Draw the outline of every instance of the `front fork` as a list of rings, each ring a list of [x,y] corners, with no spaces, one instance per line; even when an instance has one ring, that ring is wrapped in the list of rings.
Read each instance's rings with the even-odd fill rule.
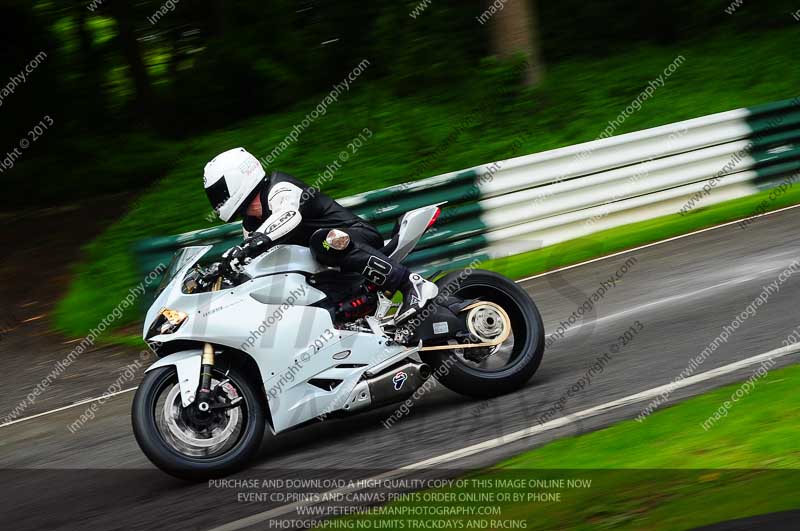
[[[212,376],[211,372],[214,365],[214,347],[207,342],[204,346],[201,362],[201,373],[199,389],[197,396],[197,406],[200,411],[207,412],[211,410],[211,382]]]
[[[214,346],[205,342],[201,362],[201,372],[199,390],[197,394],[197,406],[200,411],[207,412],[211,410],[211,393],[212,371],[215,361]],[[222,276],[220,276],[213,285],[212,291],[217,291],[221,288],[222,280]]]

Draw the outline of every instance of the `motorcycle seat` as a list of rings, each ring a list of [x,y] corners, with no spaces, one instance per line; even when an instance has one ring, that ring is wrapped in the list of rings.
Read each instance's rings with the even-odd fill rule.
[[[385,255],[389,256],[395,251],[398,245],[399,241],[399,232],[401,225],[401,219],[398,219],[396,222],[391,234],[390,238],[384,242],[384,246],[378,250]]]

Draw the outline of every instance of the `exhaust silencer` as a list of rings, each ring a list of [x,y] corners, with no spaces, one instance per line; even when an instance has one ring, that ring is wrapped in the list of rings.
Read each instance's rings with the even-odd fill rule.
[[[431,375],[431,370],[428,364],[409,362],[367,380],[371,401],[371,407],[380,406],[405,400],[411,396]]]

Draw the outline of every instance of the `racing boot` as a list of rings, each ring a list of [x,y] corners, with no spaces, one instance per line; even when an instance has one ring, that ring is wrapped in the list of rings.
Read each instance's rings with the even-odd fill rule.
[[[395,324],[399,324],[407,320],[418,312],[432,299],[438,295],[438,287],[434,283],[427,280],[418,274],[414,273],[410,273],[406,280],[400,285],[399,290],[402,294],[403,299],[401,305],[397,311],[394,318]]]

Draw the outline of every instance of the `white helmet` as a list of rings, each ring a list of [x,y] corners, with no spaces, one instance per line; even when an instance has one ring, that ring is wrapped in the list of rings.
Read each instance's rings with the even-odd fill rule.
[[[223,152],[210,161],[205,167],[204,174],[204,186],[209,200],[221,219],[226,222],[231,220],[255,190],[265,177],[265,172],[258,159],[241,147]]]

